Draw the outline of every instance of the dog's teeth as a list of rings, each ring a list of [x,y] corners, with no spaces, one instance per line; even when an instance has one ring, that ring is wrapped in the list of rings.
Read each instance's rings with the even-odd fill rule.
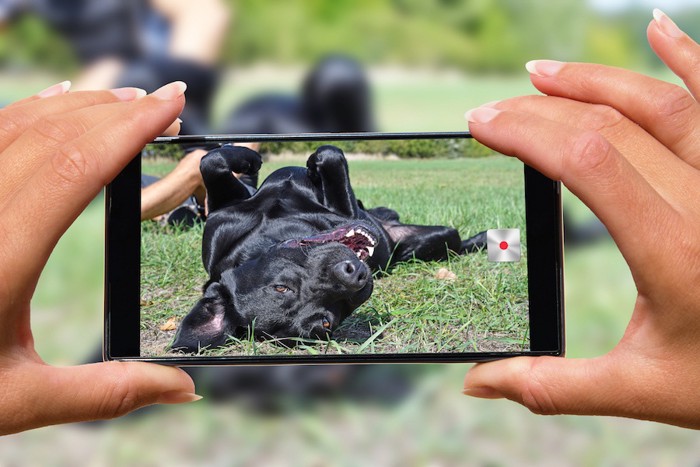
[[[355,230],[353,230],[355,229],[351,230],[347,233],[346,233],[345,237],[351,237],[355,235]]]
[[[357,257],[361,259],[361,253],[362,252],[358,251],[355,253]]]
[[[373,254],[375,248],[373,247],[375,246],[369,246],[368,248],[367,246],[368,256],[370,256],[370,258]]]

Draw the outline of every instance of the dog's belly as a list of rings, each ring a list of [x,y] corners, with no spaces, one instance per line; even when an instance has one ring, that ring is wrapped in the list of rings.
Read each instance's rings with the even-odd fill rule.
[[[290,240],[299,239],[330,230],[353,221],[353,219],[339,216],[326,212],[316,212],[314,213],[304,212],[302,213],[294,213],[285,217],[274,217],[264,216],[255,230],[249,235],[264,238],[264,245],[259,245],[257,249],[266,250],[275,245]]]
[[[322,195],[311,185],[305,169],[298,167],[291,167],[279,170],[270,175],[252,197],[233,206],[213,214],[206,223],[203,250],[207,270],[213,275],[220,270],[238,266],[265,253],[275,245],[291,240],[299,239],[335,229],[346,224],[360,220],[373,225],[380,233],[380,245],[371,264],[371,268],[384,267],[390,255],[390,242],[383,228],[363,210],[359,210],[356,217],[340,214],[328,208],[321,200]]]
[[[223,261],[229,267],[235,267],[246,261],[257,257],[269,250],[273,246],[292,239],[298,239],[329,230],[352,221],[352,219],[336,215],[327,211],[305,212],[289,212],[284,216],[278,213],[261,210],[255,215],[248,215],[222,216],[220,212],[215,219],[209,219],[205,228],[204,257],[209,259],[209,265]]]

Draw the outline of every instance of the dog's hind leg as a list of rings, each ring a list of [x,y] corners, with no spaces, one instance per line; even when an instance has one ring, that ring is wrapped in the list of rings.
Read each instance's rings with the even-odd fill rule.
[[[461,247],[460,254],[471,253],[477,252],[482,250],[486,248],[486,231],[483,231],[461,242]]]
[[[201,159],[200,169],[207,192],[207,204],[209,213],[249,198],[255,190],[235,178],[234,173],[253,175],[257,174],[262,164],[262,159],[256,151],[240,146],[225,145],[211,151]]]
[[[400,218],[399,214],[395,211],[389,208],[385,207],[378,207],[365,210],[371,215],[384,224],[385,223],[394,223],[398,224],[400,222]]]
[[[339,214],[353,218],[358,218],[359,206],[350,183],[348,164],[342,151],[334,146],[326,145],[318,148],[307,160],[308,175],[317,190],[322,202],[326,207]]]
[[[450,251],[460,254],[474,253],[483,250],[486,246],[486,231],[482,232],[463,241],[456,229],[443,226],[431,226],[402,224],[390,221],[381,223],[397,246],[395,250],[392,262],[409,260],[413,258],[426,261],[447,259]]]
[[[392,263],[416,259],[426,261],[443,260],[447,259],[450,251],[460,254],[461,242],[458,231],[452,228],[441,226],[414,225],[393,223],[387,224],[383,222],[383,227],[386,229],[392,240],[396,245],[392,259]]]

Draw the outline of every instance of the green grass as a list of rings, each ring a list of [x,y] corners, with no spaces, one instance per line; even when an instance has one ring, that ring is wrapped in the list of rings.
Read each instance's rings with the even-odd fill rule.
[[[370,300],[344,321],[330,342],[305,342],[291,350],[271,342],[257,342],[253,339],[235,340],[226,349],[204,350],[205,355],[333,354],[467,352],[521,350],[529,348],[529,335],[525,261],[510,264],[490,263],[484,252],[465,256],[452,255],[447,263],[414,261],[398,265],[387,277],[375,278],[375,289]],[[458,229],[464,239],[488,228],[524,227],[524,205],[522,189],[522,165],[514,159],[497,156],[488,158],[443,160],[354,161],[350,163],[351,179],[357,195],[368,207],[388,206],[398,211],[406,223],[450,226]],[[149,355],[163,354],[175,331],[162,331],[158,328],[174,316],[179,322],[201,296],[201,285],[208,279],[201,265],[201,227],[186,231],[166,229],[147,223],[143,228],[142,263],[142,353]],[[440,268],[448,268],[456,277],[454,281],[435,277]],[[265,164],[262,176],[279,167],[281,162]],[[154,169],[157,173],[165,168],[163,161],[156,161]]]

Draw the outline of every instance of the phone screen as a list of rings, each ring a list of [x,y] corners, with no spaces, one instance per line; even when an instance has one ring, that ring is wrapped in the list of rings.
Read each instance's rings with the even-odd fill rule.
[[[544,349],[541,343],[533,343],[534,322],[561,316],[560,297],[546,298],[547,305],[533,301],[532,293],[542,295],[541,284],[561,275],[557,264],[547,264],[535,250],[536,264],[531,264],[529,228],[550,209],[528,207],[526,184],[528,169],[516,159],[494,153],[468,137],[310,139],[236,139],[191,143],[182,141],[153,143],[145,148],[140,159],[142,215],[151,197],[176,177],[184,178],[188,164],[202,167],[193,176],[199,183],[187,196],[138,224],[138,357],[256,362],[273,361],[368,361],[394,358],[440,360],[480,355],[516,355]],[[533,248],[542,249],[561,242],[557,232],[546,232]],[[548,290],[560,291],[560,283]],[[560,329],[559,321],[548,329]]]

